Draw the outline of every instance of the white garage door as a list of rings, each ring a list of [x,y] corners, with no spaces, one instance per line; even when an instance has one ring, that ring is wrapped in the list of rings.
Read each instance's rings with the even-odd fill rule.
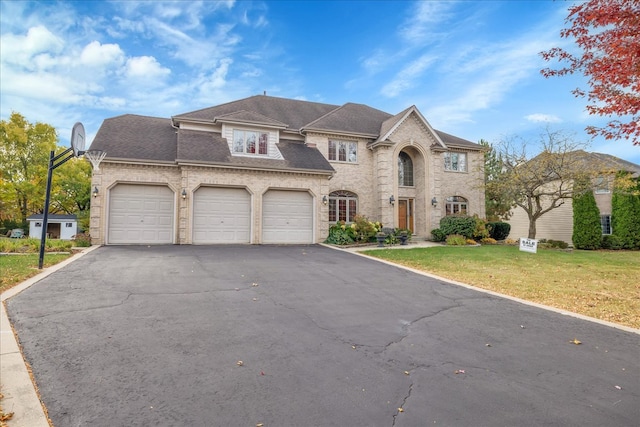
[[[175,199],[173,191],[166,186],[150,185],[117,184],[110,192],[107,244],[173,244],[174,205]]]
[[[287,191],[271,190],[264,194],[263,203],[262,243],[279,243],[302,244],[313,243],[313,207],[312,198],[309,193],[300,191]]]
[[[251,203],[251,196],[245,189],[231,188],[201,187],[195,192],[194,197],[193,244],[232,243],[250,243]]]

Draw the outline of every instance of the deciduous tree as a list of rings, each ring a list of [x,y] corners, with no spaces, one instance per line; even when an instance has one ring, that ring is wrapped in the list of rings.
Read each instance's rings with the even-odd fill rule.
[[[495,179],[486,183],[487,191],[491,194],[501,194],[503,199],[509,202],[512,208],[519,207],[525,211],[529,219],[528,238],[536,238],[536,222],[543,215],[559,207],[575,193],[573,184],[576,179],[587,179],[595,174],[585,163],[580,149],[585,147],[584,143],[577,142],[563,132],[547,130],[540,138],[541,153],[534,157],[528,155],[526,149],[529,144],[524,140],[513,138],[502,141],[498,146],[497,150],[502,159],[503,172]]]
[[[30,123],[19,113],[13,112],[8,121],[0,120],[0,196],[3,205],[8,211],[8,219],[18,219],[24,224],[28,215],[42,211],[44,203],[44,191],[46,184],[49,154],[51,150],[55,150],[57,138],[55,129],[50,125],[38,122]]]
[[[579,97],[586,97],[588,101],[587,110],[590,114],[614,118],[604,127],[588,126],[587,130],[592,136],[601,135],[608,139],[631,139],[635,145],[640,145],[640,3],[636,0],[590,0],[569,8],[569,14],[566,20],[568,27],[560,32],[561,37],[574,39],[580,50],[578,55],[557,46],[540,54],[546,61],[557,60],[567,65],[562,68],[556,69],[546,68],[541,71],[544,76],[561,76],[578,72],[583,73],[588,79],[589,91],[578,88],[572,92]]]

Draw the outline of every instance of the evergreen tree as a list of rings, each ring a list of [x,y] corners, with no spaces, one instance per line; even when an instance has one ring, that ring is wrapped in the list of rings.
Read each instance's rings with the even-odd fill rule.
[[[628,173],[620,173],[616,178],[614,185],[614,191],[612,201],[612,233],[620,242],[623,249],[640,249],[640,184],[638,180],[632,178]]]
[[[602,230],[600,220],[600,213],[596,203],[594,195],[589,185],[589,180],[574,183],[580,190],[575,192],[573,198],[573,234],[572,238],[573,244],[576,249],[585,249],[592,250],[600,248],[602,239]]]

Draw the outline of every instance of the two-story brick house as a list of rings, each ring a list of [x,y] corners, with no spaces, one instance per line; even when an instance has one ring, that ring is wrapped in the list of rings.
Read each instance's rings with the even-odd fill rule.
[[[362,104],[348,103],[340,106],[259,95],[165,119],[127,114],[105,120],[91,145],[91,150],[103,150],[108,154],[92,177],[91,236],[97,244],[317,243],[325,239],[331,224],[343,220],[349,222],[358,213],[387,226],[411,229],[417,238],[428,238],[444,214],[463,212],[484,216],[484,193],[481,187],[483,153],[480,145],[433,129],[414,105],[395,116]]]

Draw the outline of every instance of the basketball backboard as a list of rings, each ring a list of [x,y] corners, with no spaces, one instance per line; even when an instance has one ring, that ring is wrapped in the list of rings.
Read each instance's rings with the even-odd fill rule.
[[[86,139],[84,126],[78,121],[73,127],[72,131],[71,142],[71,147],[73,150],[75,158],[83,154],[85,149],[85,143]]]

